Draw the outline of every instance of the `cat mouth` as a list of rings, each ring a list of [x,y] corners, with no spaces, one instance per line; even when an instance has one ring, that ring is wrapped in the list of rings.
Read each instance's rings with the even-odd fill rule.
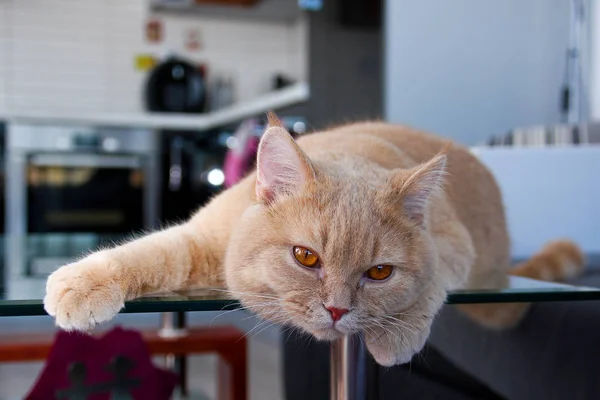
[[[357,332],[353,331],[355,330],[350,329],[342,324],[336,323],[332,323],[326,326],[321,325],[319,326],[315,326],[308,330],[312,335],[321,340],[334,340],[346,335],[350,335]]]
[[[309,331],[309,333],[313,335],[316,338],[320,340],[334,340],[339,338],[345,335],[346,334],[337,329],[333,328],[329,327],[331,328],[321,328]]]

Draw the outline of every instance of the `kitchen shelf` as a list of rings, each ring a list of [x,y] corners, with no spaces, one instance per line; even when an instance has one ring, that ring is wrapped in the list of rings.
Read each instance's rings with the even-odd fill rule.
[[[97,114],[19,113],[5,115],[6,122],[13,123],[44,124],[61,125],[61,124],[144,128],[155,129],[192,130],[197,131],[208,130],[240,121],[249,117],[290,106],[307,101],[310,95],[308,83],[302,82],[261,96],[249,101],[241,102],[217,111],[203,114],[149,113],[121,114],[117,113]]]
[[[150,3],[150,10],[158,14],[165,13],[184,15],[189,18],[199,17],[218,18],[232,20],[261,21],[273,23],[292,23],[301,17],[303,12],[297,0],[263,0],[250,4],[247,0],[243,1],[244,5],[236,4],[231,3],[240,3],[239,0],[235,1],[231,0],[219,2],[214,0],[210,2],[197,2],[194,0],[152,0]]]

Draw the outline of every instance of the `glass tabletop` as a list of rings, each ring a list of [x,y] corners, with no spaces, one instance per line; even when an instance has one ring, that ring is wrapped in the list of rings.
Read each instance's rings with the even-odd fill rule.
[[[517,302],[577,301],[586,300],[600,300],[600,288],[593,287],[544,282],[520,277],[511,277],[507,288],[499,289],[463,290],[451,292],[446,300],[450,304]],[[203,289],[186,292],[168,293],[152,295],[126,302],[123,313],[167,312],[182,311],[188,312],[195,311],[215,311],[231,309],[240,307],[239,302],[227,297],[224,293],[209,289]],[[5,284],[0,287],[0,316],[23,316],[46,315],[42,301],[45,291],[45,279],[41,278],[7,277]]]

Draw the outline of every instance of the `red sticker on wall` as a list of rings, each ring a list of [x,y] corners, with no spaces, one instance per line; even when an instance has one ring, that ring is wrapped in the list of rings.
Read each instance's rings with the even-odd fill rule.
[[[162,41],[163,31],[162,22],[153,18],[146,23],[146,40],[151,43],[157,43]]]

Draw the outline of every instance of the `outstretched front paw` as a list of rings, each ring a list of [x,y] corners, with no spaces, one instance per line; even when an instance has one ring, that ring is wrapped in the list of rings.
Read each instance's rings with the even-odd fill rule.
[[[78,262],[61,267],[49,276],[46,286],[46,295],[44,299],[44,306],[49,315],[55,317],[56,325],[66,330],[73,330],[86,331],[92,329],[99,323],[110,320],[123,308],[125,299],[124,291],[119,283],[111,273],[112,265],[105,259],[97,255],[93,255]]]

